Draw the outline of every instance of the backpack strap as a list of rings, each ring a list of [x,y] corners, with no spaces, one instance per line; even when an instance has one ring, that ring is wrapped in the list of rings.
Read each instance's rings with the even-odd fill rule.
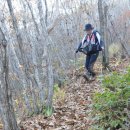
[[[95,37],[95,41],[96,43],[100,43],[100,40],[99,42],[96,34],[98,33],[101,34],[96,30],[94,30],[93,33]]]

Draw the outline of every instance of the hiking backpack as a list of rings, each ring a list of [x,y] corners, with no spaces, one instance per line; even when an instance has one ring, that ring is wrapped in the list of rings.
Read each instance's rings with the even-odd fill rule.
[[[100,33],[99,32],[95,30],[95,32],[94,30],[92,34],[90,38],[89,36],[89,42],[87,41],[88,37],[88,35],[83,39],[82,43],[80,43],[79,47],[79,51],[82,52],[87,55],[89,54],[93,54],[98,52],[101,51],[102,51],[102,47],[104,43],[103,42],[101,39],[100,44],[99,43],[98,39],[96,35],[96,33]],[[94,38],[94,42],[90,41],[93,39],[91,38]]]

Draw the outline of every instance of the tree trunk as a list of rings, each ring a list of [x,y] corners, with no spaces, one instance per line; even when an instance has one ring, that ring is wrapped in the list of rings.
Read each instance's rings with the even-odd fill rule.
[[[16,34],[17,39],[20,51],[20,56],[22,60],[21,61],[21,62],[23,66],[23,70],[24,68],[23,73],[23,74],[24,79],[25,77],[23,85],[25,93],[26,94],[27,87],[26,83],[27,84],[28,79],[27,75],[28,75],[27,69],[26,65],[27,67],[27,60],[24,53],[25,53],[24,50],[23,46],[23,42],[20,31],[19,30],[17,20],[14,14],[12,3],[12,1],[10,0],[6,0],[8,5],[10,15],[12,19],[12,22],[14,30]],[[29,100],[26,98],[25,99],[26,104],[27,102],[26,106],[27,105],[29,111],[31,109],[30,106]]]
[[[104,69],[108,68],[109,62],[108,46],[108,42],[107,38],[108,40],[107,27],[107,14],[108,8],[106,5],[103,9],[103,0],[98,0],[98,8],[99,16],[100,26],[100,30],[102,37],[103,42],[104,40],[104,48],[105,46],[103,53],[103,59],[102,63],[104,67]]]
[[[47,27],[48,25],[48,9],[47,0],[44,0],[45,6],[45,23]]]
[[[105,42],[104,46],[104,50],[106,50],[102,53],[104,53],[103,56],[104,57],[103,60],[104,58],[103,62],[104,68],[107,68],[109,64],[109,57],[108,44],[109,44],[108,41],[108,35],[107,22],[107,18],[108,6],[106,6],[108,5],[104,6],[104,26],[105,24],[104,29],[104,44]]]
[[[0,99],[1,108],[3,124],[4,124],[4,130],[19,130],[16,120],[13,106],[11,90],[9,82],[9,72],[8,68],[9,69],[8,63],[7,46],[7,42],[3,33],[0,27],[0,32],[3,39],[2,40],[0,52],[1,56],[0,63],[2,67],[0,71]]]
[[[4,32],[2,33],[7,35],[5,35],[6,39],[6,40],[8,44],[9,61],[10,65],[11,65],[10,72],[12,71],[13,74],[15,72],[17,76],[21,79],[23,86],[23,87],[26,91],[26,82],[24,73],[22,69],[18,69],[20,66],[20,62],[17,56],[15,51],[14,46],[11,42],[10,38],[11,40],[11,38],[8,32],[8,30],[5,23],[3,15],[1,15],[1,20],[2,18],[1,22],[1,26],[0,24],[1,30]],[[27,95],[23,95],[25,100],[25,101],[28,111],[31,111],[30,104],[27,98]],[[3,14],[1,11],[0,13]]]
[[[47,68],[48,84],[48,94],[47,103],[47,107],[50,107],[48,108],[52,107],[53,93],[53,85],[54,87],[53,82],[53,74],[52,61],[50,52],[52,48],[51,45],[52,47],[51,41],[50,43],[51,39],[49,37],[47,29],[47,25],[46,27],[45,22],[43,18],[44,18],[43,15],[42,3],[41,0],[38,0],[38,6],[40,18],[41,28],[42,26],[42,35],[44,35],[44,39],[41,40],[44,40],[44,51],[45,49],[44,54]]]
[[[39,90],[42,91],[43,91],[42,88],[42,84],[39,78],[39,75],[37,67],[36,54],[35,48],[35,44],[33,43],[32,42],[29,35],[28,36],[29,32],[27,31],[26,22],[23,22],[23,24],[26,36],[27,42],[27,43],[31,45],[32,49],[31,53],[32,57],[32,62],[34,67],[33,68],[33,78],[29,76],[29,78],[32,82],[31,87],[32,85],[33,90],[34,89],[36,88],[33,86],[37,85]],[[32,100],[34,107],[34,112],[37,113],[38,113],[38,107],[37,100],[35,99],[37,99],[34,93],[35,92],[32,92],[33,102]],[[40,97],[39,102],[40,100],[41,109],[42,107],[43,102],[44,104],[44,97],[43,99],[44,95],[43,93]]]

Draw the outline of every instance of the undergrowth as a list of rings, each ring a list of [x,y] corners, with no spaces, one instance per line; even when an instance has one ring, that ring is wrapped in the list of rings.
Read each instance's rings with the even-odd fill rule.
[[[96,92],[94,93],[92,101],[93,101],[92,106],[91,106],[93,111],[92,112],[92,117],[94,125],[91,128],[91,130],[119,130],[117,129],[124,130],[129,130],[130,128],[130,66],[124,74],[114,72],[111,74],[107,75],[103,78],[102,85],[103,91],[101,92]]]

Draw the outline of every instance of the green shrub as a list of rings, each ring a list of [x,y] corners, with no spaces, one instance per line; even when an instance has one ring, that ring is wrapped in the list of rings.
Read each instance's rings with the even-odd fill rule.
[[[63,104],[65,100],[65,94],[66,96],[65,91],[63,88],[59,88],[57,83],[56,85],[55,83],[54,87],[54,91],[53,100],[54,102],[58,102]]]
[[[105,76],[102,82],[103,91],[101,92],[95,92],[95,94],[93,96],[93,102],[92,106],[93,110],[92,115],[94,122],[94,126],[93,124],[92,130],[115,130],[117,129],[126,130],[130,129],[130,127],[125,124],[130,121],[128,114],[126,111],[128,108],[128,102],[130,98],[130,67],[125,74],[121,74],[114,72],[112,74]]]

